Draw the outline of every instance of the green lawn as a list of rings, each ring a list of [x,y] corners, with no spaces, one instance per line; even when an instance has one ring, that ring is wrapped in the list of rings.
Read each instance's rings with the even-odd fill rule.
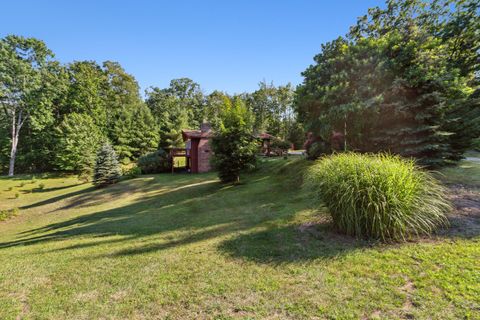
[[[313,207],[308,196],[300,191],[302,169],[308,163],[290,159],[266,159],[259,170],[244,176],[242,186],[223,186],[217,181],[215,173],[193,175],[169,174],[144,176],[98,190],[71,177],[38,177],[32,182],[31,177],[0,179],[0,210],[19,208],[19,215],[0,223],[0,319],[228,319],[232,318],[251,319],[313,319],[480,319],[480,235],[446,232],[431,239],[395,245],[383,245],[356,240],[334,233],[324,210]],[[480,174],[480,162],[466,175]],[[456,168],[456,174],[460,177],[464,169]]]

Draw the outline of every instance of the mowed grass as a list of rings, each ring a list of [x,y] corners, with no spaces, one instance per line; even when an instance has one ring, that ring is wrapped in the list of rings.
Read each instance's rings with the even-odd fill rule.
[[[142,176],[104,189],[95,189],[70,177],[47,176],[31,183],[31,177],[16,179],[0,179],[0,209],[20,208],[19,215],[0,223],[0,319],[286,319],[406,319],[480,319],[480,236],[445,235],[426,240],[397,245],[379,245],[339,235],[333,231],[325,210],[314,206],[309,196],[301,190],[301,175],[308,162],[289,159],[266,159],[258,171],[243,176],[243,184],[236,186],[221,186],[214,173],[194,175],[170,174]],[[45,184],[42,190],[30,191],[41,183]]]

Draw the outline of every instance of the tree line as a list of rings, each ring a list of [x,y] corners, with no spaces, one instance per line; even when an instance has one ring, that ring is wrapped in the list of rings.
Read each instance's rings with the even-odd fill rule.
[[[341,150],[364,152],[389,152],[419,159],[419,163],[432,167],[453,164],[462,158],[465,152],[480,140],[480,2],[473,0],[388,0],[384,8],[372,8],[352,26],[349,33],[321,46],[321,52],[314,57],[314,63],[302,73],[304,80],[296,89],[290,85],[278,86],[262,81],[256,91],[232,96],[220,91],[205,94],[199,84],[188,78],[173,79],[167,88],[149,87],[142,98],[136,79],[115,62],[76,61],[64,65],[55,60],[53,54],[41,40],[11,35],[0,40],[0,170],[13,174],[15,168],[21,172],[64,170],[91,174],[96,151],[105,141],[111,144],[122,163],[130,162],[149,152],[183,145],[181,130],[186,128],[195,129],[204,121],[210,122],[216,131],[235,136],[267,132],[301,148],[307,134],[306,146],[310,158]],[[223,122],[238,125],[243,130],[237,131],[222,127]],[[249,121],[239,119],[247,113],[252,115]],[[227,147],[216,143],[218,150]]]
[[[480,135],[480,55],[480,33],[479,2],[474,0],[436,0],[432,1],[412,0],[388,0],[384,9],[370,8],[367,15],[360,18],[347,35],[322,45],[321,53],[315,56],[315,63],[303,72],[304,80],[297,90],[296,108],[300,120],[311,134],[308,145],[312,158],[331,151],[334,137],[341,137],[340,149],[364,152],[387,151],[418,159],[421,164],[431,167],[452,164],[462,158],[464,153]]]
[[[225,99],[241,99],[254,115],[253,132],[267,131],[283,139],[293,139],[300,147],[303,137],[303,131],[297,122],[293,110],[294,88],[289,84],[280,87],[262,81],[255,92],[231,96],[218,90],[206,95],[199,84],[188,78],[173,79],[167,88],[149,87],[142,98],[138,84],[133,75],[126,72],[119,63],[110,61],[99,64],[94,61],[75,61],[66,65],[56,61],[53,52],[39,39],[10,35],[0,40],[0,170],[13,176],[14,172],[43,172],[57,170],[77,172],[88,176],[92,174],[96,152],[105,141],[111,144],[122,163],[128,163],[151,151],[183,145],[181,129],[197,129],[204,120],[218,128],[222,111],[225,106]]]

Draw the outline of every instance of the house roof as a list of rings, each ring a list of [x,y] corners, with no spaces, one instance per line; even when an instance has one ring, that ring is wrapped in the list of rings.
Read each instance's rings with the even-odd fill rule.
[[[182,136],[184,141],[194,138],[209,138],[213,136],[213,135],[211,131],[203,132],[200,130],[195,130],[183,129],[182,132]]]

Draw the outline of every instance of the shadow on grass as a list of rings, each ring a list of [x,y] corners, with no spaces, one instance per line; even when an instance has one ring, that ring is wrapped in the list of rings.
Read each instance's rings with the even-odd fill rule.
[[[0,248],[31,245],[67,239],[84,237],[88,241],[54,249],[55,251],[83,249],[107,245],[98,254],[113,257],[147,254],[217,238],[216,249],[231,257],[261,263],[275,264],[308,261],[316,259],[334,259],[352,251],[368,248],[373,244],[334,233],[328,220],[319,221],[318,215],[313,212],[310,216],[304,212],[312,212],[309,199],[299,190],[301,183],[296,166],[279,162],[275,170],[258,172],[245,176],[244,184],[236,186],[221,185],[213,174],[201,175],[159,175],[129,180],[104,189],[89,188],[69,193],[31,205],[31,207],[62,201],[60,208],[54,210],[82,208],[120,199],[133,192],[144,195],[127,205],[102,211],[81,215],[61,222],[49,224],[20,234],[21,238],[0,244]],[[464,232],[454,237],[468,237]]]
[[[46,205],[61,201],[65,199],[71,198],[80,195],[88,193],[96,189],[94,187],[90,187],[80,190],[79,190],[72,192],[63,194],[41,201],[28,205],[20,207],[20,209],[29,209]],[[53,188],[58,190],[62,189],[66,189],[77,186],[79,185],[74,185],[72,186],[56,188]],[[47,192],[48,188],[43,190],[39,192]]]
[[[37,187],[33,189],[32,190],[37,193],[45,193],[57,191],[63,190],[79,186],[84,184],[86,183],[78,183],[80,184],[75,184],[63,186],[56,187],[44,188]]]
[[[348,252],[371,246],[368,242],[355,239],[351,237],[338,234],[333,231],[330,223],[320,223],[318,224],[296,225],[289,225],[278,227],[271,227],[260,231],[247,233],[226,241],[221,244],[218,248],[232,257],[240,258],[259,263],[270,263],[275,264],[288,263],[318,259],[330,259],[338,257]]]
[[[125,206],[78,216],[64,221],[50,224],[22,233],[16,240],[0,243],[0,248],[32,245],[79,237],[89,240],[87,242],[72,244],[52,251],[74,250],[107,245],[98,254],[111,257],[152,253],[213,239],[219,240],[215,245],[219,251],[234,257],[266,263],[276,263],[335,257],[349,251],[364,247],[365,243],[333,234],[328,223],[303,226],[292,222],[301,212],[310,211],[309,201],[299,193],[298,177],[289,180],[273,172],[257,172],[246,176],[243,185],[233,186],[220,184],[214,175],[184,176],[156,176],[126,181],[105,189],[88,188],[63,195],[30,206],[38,206],[63,200],[62,209],[72,209],[104,202],[111,198],[123,197],[131,191],[145,195]]]
[[[254,214],[256,207],[261,205],[268,200],[257,196],[254,202],[251,197],[259,191],[251,187],[259,184],[252,183],[247,186],[231,187],[222,185],[215,179],[209,176],[196,178],[190,177],[174,177],[172,183],[165,187],[163,180],[150,182],[146,181],[140,182],[128,181],[110,188],[100,189],[94,189],[90,188],[59,196],[31,206],[37,206],[68,199],[62,209],[86,206],[106,201],[104,197],[122,197],[133,189],[137,192],[147,195],[126,206],[79,216],[65,221],[51,224],[23,232],[20,239],[8,242],[0,243],[0,248],[41,243],[79,236],[89,236],[94,237],[114,235],[126,236],[124,241],[154,235],[161,235],[169,231],[182,230],[191,230],[193,234],[185,236],[185,240],[178,240],[176,245],[200,240],[204,237],[213,237],[219,233],[212,231],[216,228],[227,230],[232,230],[238,227],[226,228],[226,224],[245,226],[260,223],[275,216],[268,209],[258,214]],[[139,252],[153,250],[150,245],[143,249],[139,248]],[[248,214],[242,216],[242,212],[248,206]],[[231,206],[229,210],[225,210],[225,205]],[[260,188],[269,187],[265,183]]]

